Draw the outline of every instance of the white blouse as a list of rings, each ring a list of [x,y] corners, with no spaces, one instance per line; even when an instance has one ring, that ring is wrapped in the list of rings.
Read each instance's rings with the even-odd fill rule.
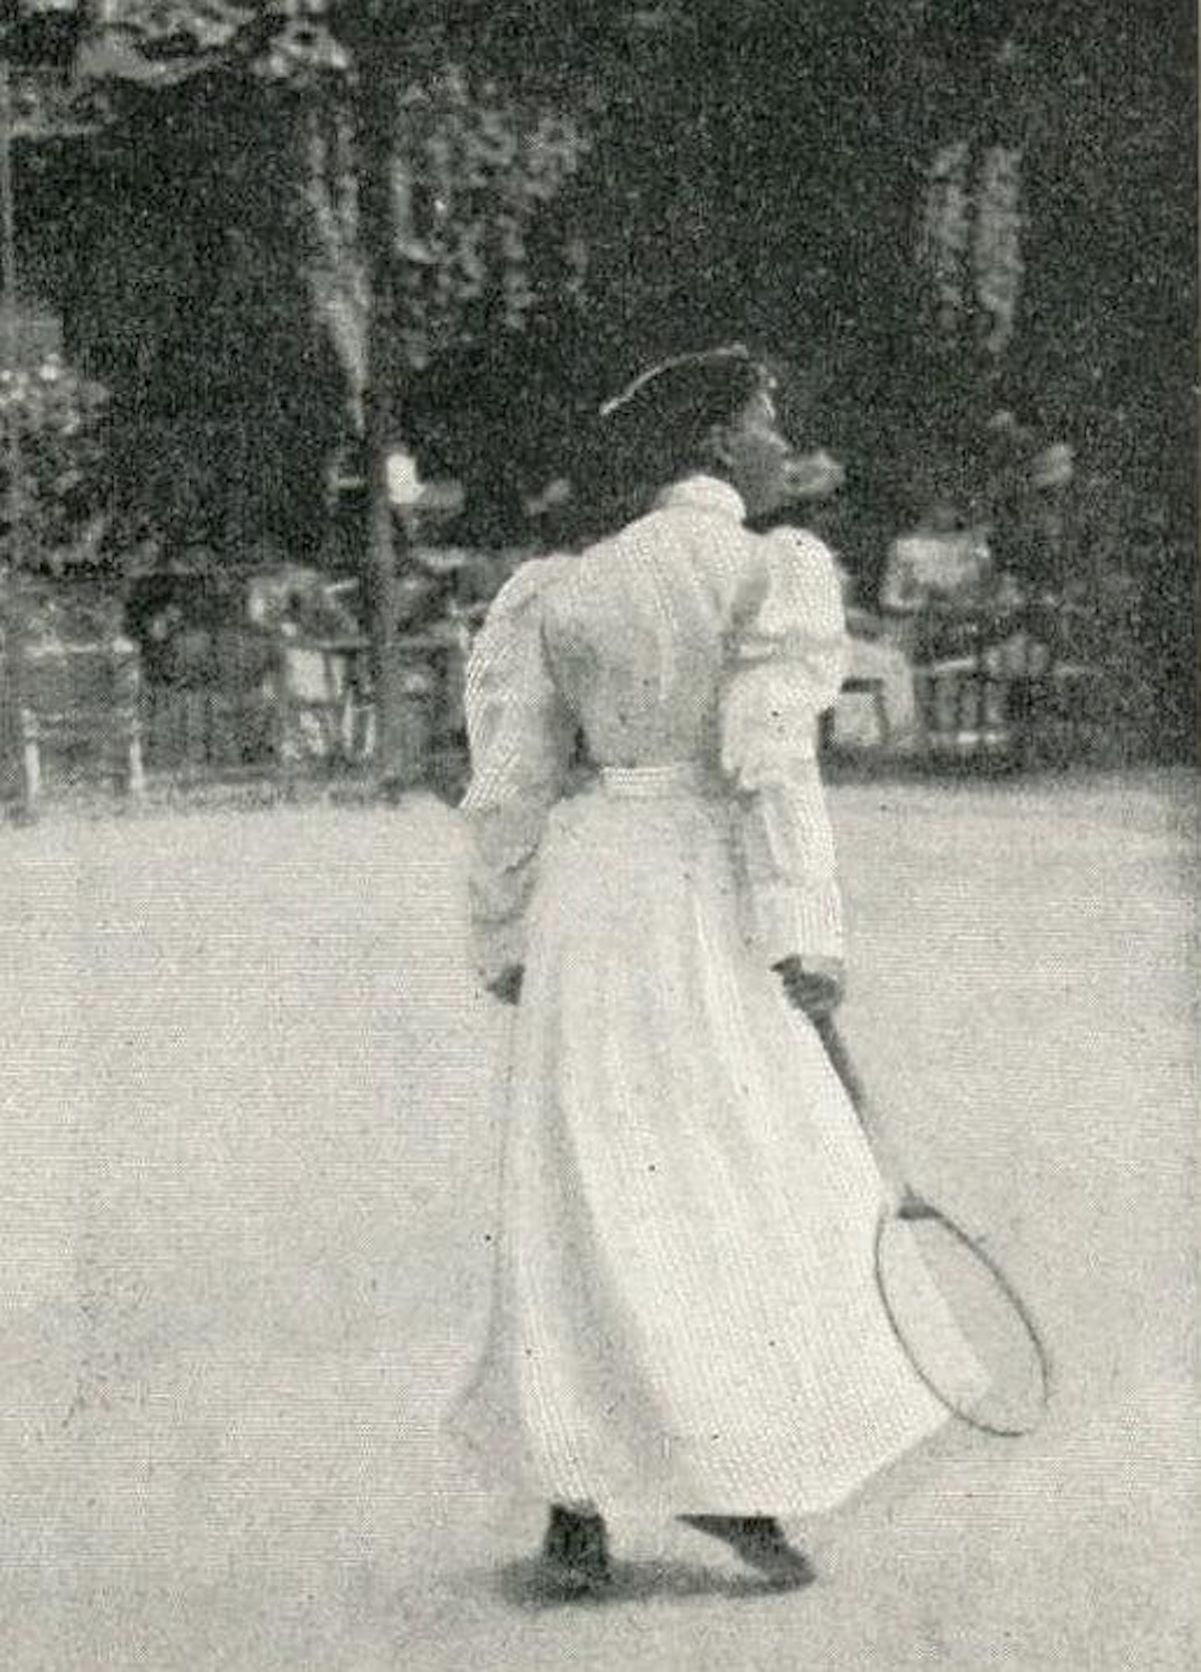
[[[473,647],[467,671],[466,708],[473,776],[463,807],[472,834],[471,913],[481,975],[486,982],[524,959],[524,915],[536,876],[538,852],[548,812],[565,791],[579,735],[594,766],[643,767],[688,762],[710,772],[736,803],[753,941],[768,963],[793,954],[838,954],[842,947],[841,912],[832,838],[816,760],[817,717],[836,697],[848,660],[841,594],[831,553],[815,536],[791,528],[760,536],[744,528],[744,502],[728,483],[698,475],[668,488],[652,512],[577,557],[555,556],[526,563],[502,588]]]

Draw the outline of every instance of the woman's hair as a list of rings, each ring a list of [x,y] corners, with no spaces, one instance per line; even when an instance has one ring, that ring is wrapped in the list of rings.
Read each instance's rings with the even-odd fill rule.
[[[671,358],[652,367],[602,404],[589,431],[579,486],[592,534],[616,527],[648,508],[657,491],[694,472],[721,470],[711,444],[714,429],[735,419],[755,395],[772,387],[767,369],[739,344]]]

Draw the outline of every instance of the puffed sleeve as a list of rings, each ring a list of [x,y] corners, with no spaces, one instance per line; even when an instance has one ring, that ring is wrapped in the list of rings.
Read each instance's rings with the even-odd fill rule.
[[[848,655],[841,590],[832,554],[816,536],[789,529],[766,536],[735,621],[722,706],[722,765],[739,798],[751,939],[770,965],[792,955],[840,956],[842,951],[842,916],[833,840],[817,760],[818,718],[834,701],[846,671]]]
[[[486,985],[524,959],[524,916],[535,879],[537,855],[549,809],[562,793],[575,729],[560,702],[548,669],[543,645],[541,597],[552,559],[525,564],[499,592],[469,655],[465,685],[465,707],[472,776],[463,804],[471,839],[469,886],[470,917],[478,970]]]

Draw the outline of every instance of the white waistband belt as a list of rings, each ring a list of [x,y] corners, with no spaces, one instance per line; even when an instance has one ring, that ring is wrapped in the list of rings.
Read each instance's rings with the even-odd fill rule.
[[[686,794],[713,794],[716,786],[713,774],[698,761],[681,761],[634,767],[602,766],[599,772],[599,780],[606,793],[623,798],[652,798]]]

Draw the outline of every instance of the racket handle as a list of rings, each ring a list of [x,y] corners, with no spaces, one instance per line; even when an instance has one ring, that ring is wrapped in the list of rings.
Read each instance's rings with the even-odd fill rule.
[[[905,1182],[903,1170],[872,1113],[865,1088],[852,1059],[849,1049],[833,1016],[815,1018],[814,1025],[828,1058],[844,1089],[882,1171],[895,1181],[898,1195],[895,1211],[898,1218],[914,1221],[932,1216],[935,1210]]]
[[[852,1060],[847,1046],[833,1016],[828,1015],[816,1018],[814,1025],[828,1057],[862,1123],[867,1125],[867,1099],[865,1089]]]

